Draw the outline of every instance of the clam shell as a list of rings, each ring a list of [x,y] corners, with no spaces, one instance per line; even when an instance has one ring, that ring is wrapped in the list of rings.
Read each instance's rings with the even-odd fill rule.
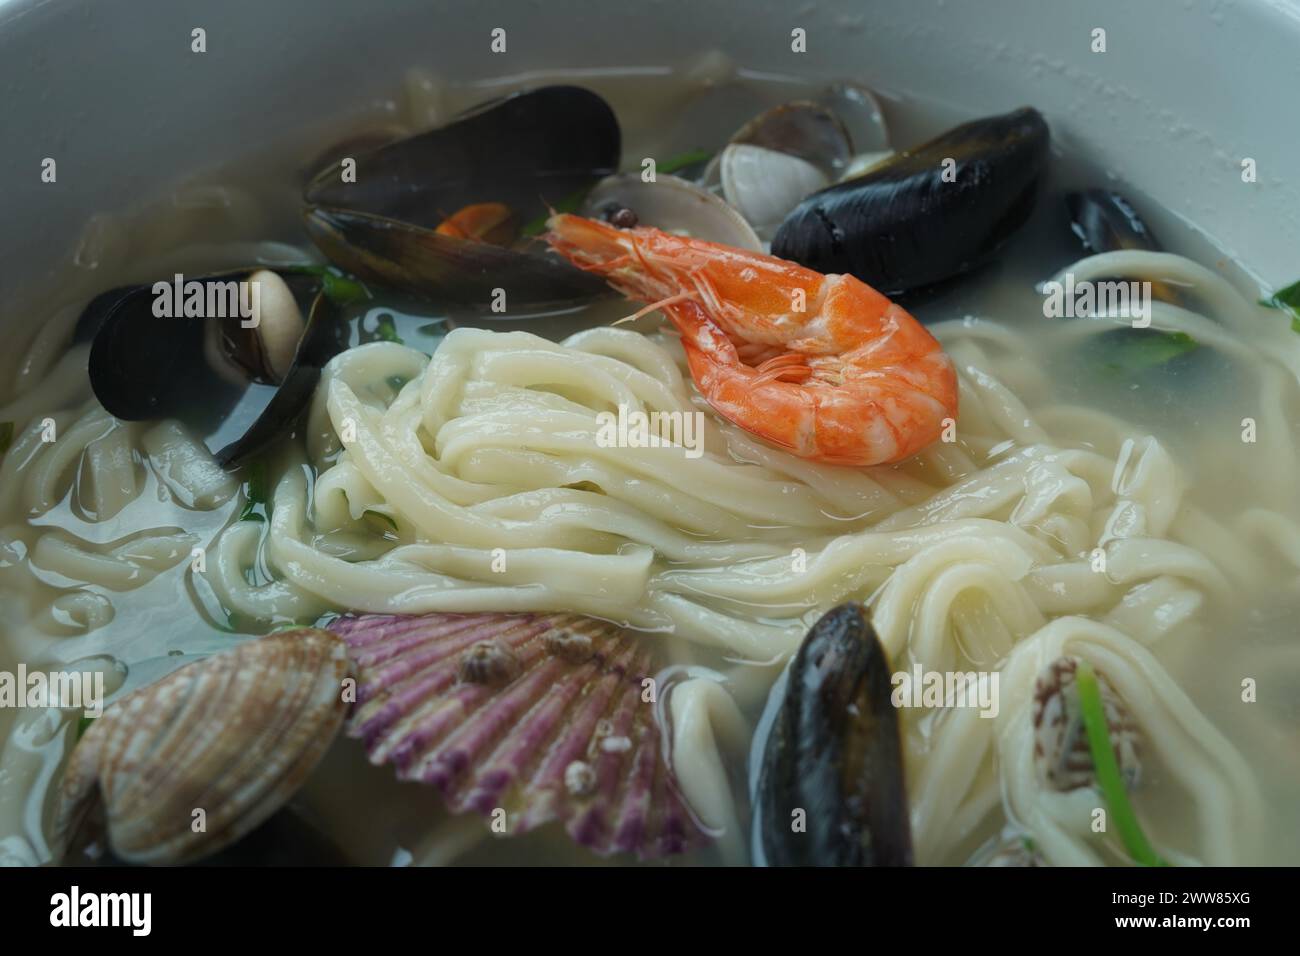
[[[785,218],[806,196],[829,185],[829,179],[819,168],[801,157],[746,143],[730,144],[723,152],[720,161],[720,177],[724,197],[750,224],[760,237],[770,238]]]
[[[72,753],[57,799],[54,829],[57,844],[67,849],[88,813],[102,808],[109,843],[117,857],[132,863],[172,865],[188,863],[230,845],[265,821],[297,791],[335,738],[347,711],[341,687],[348,670],[345,644],[327,631],[306,628],[279,632],[187,666],[123,698],[92,723]],[[196,809],[204,812],[204,830],[195,833]]]
[[[1061,657],[1052,663],[1036,681],[1034,701],[1035,757],[1044,780],[1052,789],[1065,792],[1093,785],[1095,778],[1094,764],[1081,713],[1076,685],[1077,658]],[[1125,785],[1130,791],[1137,786],[1140,778],[1140,733],[1129,711],[1105,676],[1099,673],[1098,680],[1111,741]]]
[[[752,119],[732,136],[730,144],[747,144],[802,158],[822,170],[829,176],[843,168],[852,155],[853,145],[842,121],[826,106],[810,101],[793,101],[773,108]]]
[[[853,152],[860,153],[890,151],[889,134],[879,100],[870,90],[852,83],[834,83],[818,96],[818,102],[836,116],[842,124],[848,136]]]
[[[357,671],[359,695],[347,733],[363,740],[373,764],[392,763],[400,779],[435,785],[453,813],[506,811],[507,834],[521,833],[560,820],[575,841],[601,855],[634,851],[644,858],[680,852],[700,841],[700,832],[680,796],[661,753],[661,735],[642,681],[655,672],[650,643],[607,623],[568,615],[496,614],[434,614],[422,616],[343,616],[328,626],[346,641]]]
[[[764,251],[763,243],[742,214],[707,189],[676,176],[660,174],[653,183],[644,182],[636,172],[607,177],[595,186],[580,209],[583,215],[600,219],[609,207],[631,208],[641,225],[653,226],[664,231],[754,251]]]

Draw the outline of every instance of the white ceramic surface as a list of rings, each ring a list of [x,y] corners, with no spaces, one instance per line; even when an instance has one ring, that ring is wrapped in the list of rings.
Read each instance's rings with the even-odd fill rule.
[[[0,322],[0,338],[11,342],[14,292],[52,275],[90,214],[124,207],[187,171],[225,161],[314,118],[360,106],[392,92],[407,67],[420,64],[447,76],[480,77],[562,66],[656,65],[714,46],[749,68],[826,77],[853,76],[883,90],[949,101],[972,112],[989,112],[1031,102],[1046,113],[1058,144],[1094,160],[1198,226],[1269,284],[1300,276],[1300,182],[1294,103],[1300,90],[1300,0],[816,0],[618,0],[221,0],[0,0]],[[195,25],[208,29],[208,53],[191,54],[188,35]],[[58,157],[58,184],[40,183],[40,162],[46,155]],[[508,53],[494,55],[488,50],[492,27],[507,29]],[[807,30],[808,52],[791,53],[790,30]],[[1107,53],[1091,53],[1091,30],[1107,30]],[[1258,182],[1242,183],[1242,158],[1256,160]]]

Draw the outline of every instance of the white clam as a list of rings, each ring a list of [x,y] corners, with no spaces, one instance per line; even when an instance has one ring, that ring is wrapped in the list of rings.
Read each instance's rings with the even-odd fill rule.
[[[891,151],[888,131],[879,101],[869,90],[851,83],[836,83],[827,88],[817,100],[833,112],[843,124],[847,132],[854,151],[859,154]]]
[[[608,177],[596,185],[588,196],[581,211],[583,215],[600,219],[610,207],[628,208],[635,213],[640,225],[652,226],[668,232],[754,251],[764,251],[763,243],[742,214],[705,188],[673,175],[659,175],[654,182],[644,182],[639,174],[629,173]]]
[[[71,755],[58,796],[54,820],[55,842],[66,852],[77,839],[82,824],[94,809],[101,809],[110,845],[117,856],[130,863],[174,865],[190,862],[228,846],[258,826],[288,801],[311,773],[341,728],[347,706],[342,692],[348,666],[345,643],[327,631],[305,628],[278,632],[185,667],[121,699],[92,722]]]
[[[807,196],[829,185],[830,181],[826,174],[811,162],[797,156],[746,143],[733,143],[723,151],[719,164],[719,172],[724,199],[745,218],[761,239],[770,239],[790,211]]]

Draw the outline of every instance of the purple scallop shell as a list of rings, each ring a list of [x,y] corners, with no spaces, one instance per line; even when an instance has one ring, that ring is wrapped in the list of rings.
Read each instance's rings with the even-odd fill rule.
[[[605,622],[567,614],[486,614],[344,615],[327,626],[348,644],[358,679],[357,700],[348,725],[348,735],[362,739],[373,764],[392,763],[399,779],[433,784],[442,792],[452,813],[506,811],[509,833],[521,833],[560,820],[574,841],[601,855],[630,852],[647,859],[683,852],[706,839],[681,797],[661,752],[661,734],[642,682],[656,671],[649,641]]]

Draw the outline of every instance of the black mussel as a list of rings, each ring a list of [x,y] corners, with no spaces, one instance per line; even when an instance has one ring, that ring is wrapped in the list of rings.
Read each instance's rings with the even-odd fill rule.
[[[318,208],[308,211],[305,221],[310,240],[335,264],[352,274],[373,282],[433,299],[484,310],[492,308],[497,288],[505,291],[507,309],[542,309],[562,306],[608,294],[604,281],[575,269],[557,258],[478,240],[467,240],[401,221],[347,210]]]
[[[225,468],[237,467],[284,436],[310,403],[324,367],[333,357],[349,346],[349,329],[334,299],[321,291],[312,302],[303,334],[294,356],[289,372],[270,396],[268,402],[241,437],[216,451],[215,458]]]
[[[528,240],[529,225],[543,220],[552,207],[573,208],[589,187],[618,168],[622,136],[613,110],[599,95],[578,86],[549,86],[486,103],[442,127],[389,144],[355,159],[355,176],[345,176],[342,164],[323,169],[305,189],[307,232],[332,262],[360,277],[434,298],[479,308],[495,307],[494,290],[504,289],[509,310],[555,307],[607,293],[606,286],[546,253],[544,245]],[[504,216],[482,235],[460,228],[468,212],[507,209],[510,232]]]
[[[1070,193],[1065,197],[1070,216],[1072,229],[1087,251],[1099,253],[1128,249],[1160,251],[1161,245],[1129,201],[1118,193],[1097,189],[1089,189]]]
[[[967,271],[986,261],[1028,218],[1036,202],[1039,182],[1048,160],[1049,129],[1039,112],[1028,107],[961,125],[915,149],[896,154],[861,175],[808,196],[783,222],[772,241],[772,253],[824,273],[851,273],[887,295],[932,285]]]
[[[760,839],[769,865],[859,866],[911,866],[913,858],[897,715],[891,700],[891,674],[886,656],[862,606],[852,602],[829,611],[811,628],[791,666],[785,698],[767,743],[759,787]]]
[[[1128,198],[1114,192],[1093,188],[1067,194],[1065,201],[1069,213],[1072,230],[1087,251],[1094,254],[1127,250],[1159,252],[1164,248]],[[1177,289],[1166,282],[1151,279],[1151,292],[1155,299],[1179,305],[1182,299]]]
[[[112,416],[133,422],[174,417],[188,424],[210,423],[235,407],[252,387],[259,387],[260,408],[244,410],[253,423],[240,437],[215,453],[222,466],[233,467],[288,428],[308,402],[324,363],[347,346],[347,327],[323,290],[322,278],[314,272],[253,269],[190,280],[178,276],[172,281],[113,289],[94,298],[80,317],[73,339],[91,342],[88,364],[90,382],[96,398]]]

